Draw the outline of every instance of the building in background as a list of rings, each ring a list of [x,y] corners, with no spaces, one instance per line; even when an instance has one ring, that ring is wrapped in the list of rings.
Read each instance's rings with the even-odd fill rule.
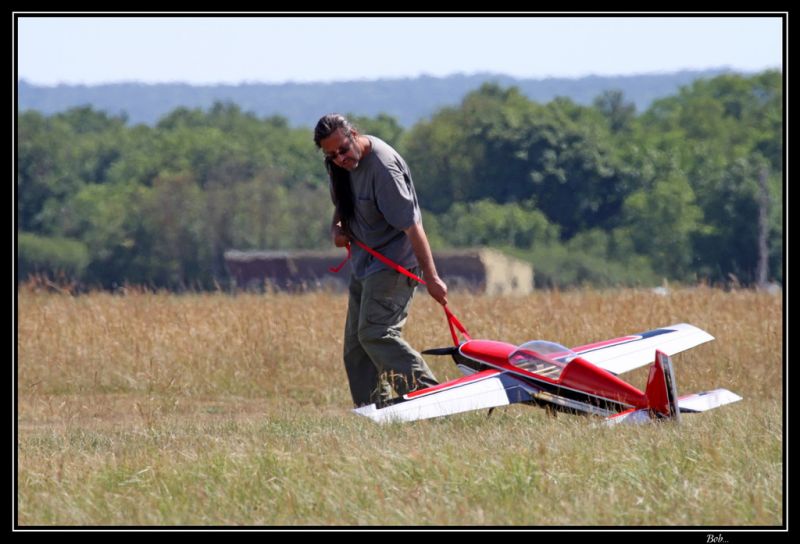
[[[349,274],[349,263],[338,273],[331,273],[329,269],[339,264],[346,254],[342,250],[320,251],[246,251],[230,250],[225,253],[225,262],[232,280],[234,289],[255,290],[303,291],[320,289],[346,291]],[[473,292],[494,295],[522,295],[530,293],[533,288],[533,268],[531,264],[489,248],[437,251],[433,253],[438,272],[451,290],[467,290]]]

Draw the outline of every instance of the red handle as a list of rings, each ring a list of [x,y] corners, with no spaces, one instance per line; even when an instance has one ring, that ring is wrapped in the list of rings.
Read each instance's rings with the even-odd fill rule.
[[[333,273],[338,273],[344,266],[351,257],[351,248],[349,242],[346,246],[347,254],[346,258],[341,262],[338,266],[329,268],[329,271]]]
[[[455,346],[459,346],[459,340],[456,331],[457,328],[467,341],[472,339],[466,329],[456,316],[451,312],[447,306],[444,306],[444,309],[450,330]]]
[[[361,248],[392,269],[424,285],[428,285],[423,279],[409,271],[397,263],[384,256],[368,246],[356,239],[352,240]],[[456,329],[463,335],[466,340],[472,340],[466,329],[446,305],[443,305],[444,310],[455,346],[459,346],[459,340]],[[346,244],[347,256],[338,266],[329,268],[332,273],[338,273],[351,257],[351,244]]]

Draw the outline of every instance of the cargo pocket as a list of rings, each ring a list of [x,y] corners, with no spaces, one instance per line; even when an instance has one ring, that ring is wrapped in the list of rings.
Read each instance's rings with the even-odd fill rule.
[[[392,326],[403,320],[406,306],[404,302],[389,298],[376,298],[369,300],[367,310],[365,316],[367,322],[371,324],[386,326]]]

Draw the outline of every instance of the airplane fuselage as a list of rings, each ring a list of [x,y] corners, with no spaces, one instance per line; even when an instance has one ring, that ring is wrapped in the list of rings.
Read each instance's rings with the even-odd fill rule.
[[[516,393],[520,396],[517,401],[551,407],[560,411],[607,416],[633,408],[647,408],[647,400],[644,393],[610,373],[578,357],[564,363],[552,358],[553,366],[558,365],[561,372],[528,370],[510,363],[511,356],[518,350],[518,346],[502,342],[483,340],[469,340],[462,343],[452,357],[465,374],[493,369],[518,382]],[[537,354],[541,358],[547,360],[549,356]]]

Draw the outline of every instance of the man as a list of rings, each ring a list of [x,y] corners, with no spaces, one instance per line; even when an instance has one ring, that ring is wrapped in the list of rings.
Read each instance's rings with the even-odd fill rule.
[[[428,293],[443,306],[447,304],[447,286],[438,276],[423,226],[418,202],[409,170],[403,158],[385,142],[373,136],[360,134],[344,116],[331,114],[321,118],[315,128],[314,142],[325,153],[325,164],[330,176],[332,198],[335,205],[331,233],[335,246],[342,247],[356,239],[426,280]],[[354,405],[359,406],[375,403],[381,406],[392,398],[391,387],[399,395],[438,384],[424,360],[401,336],[416,285],[415,281],[391,269],[357,246],[353,244],[348,308],[344,342],[344,360]]]

